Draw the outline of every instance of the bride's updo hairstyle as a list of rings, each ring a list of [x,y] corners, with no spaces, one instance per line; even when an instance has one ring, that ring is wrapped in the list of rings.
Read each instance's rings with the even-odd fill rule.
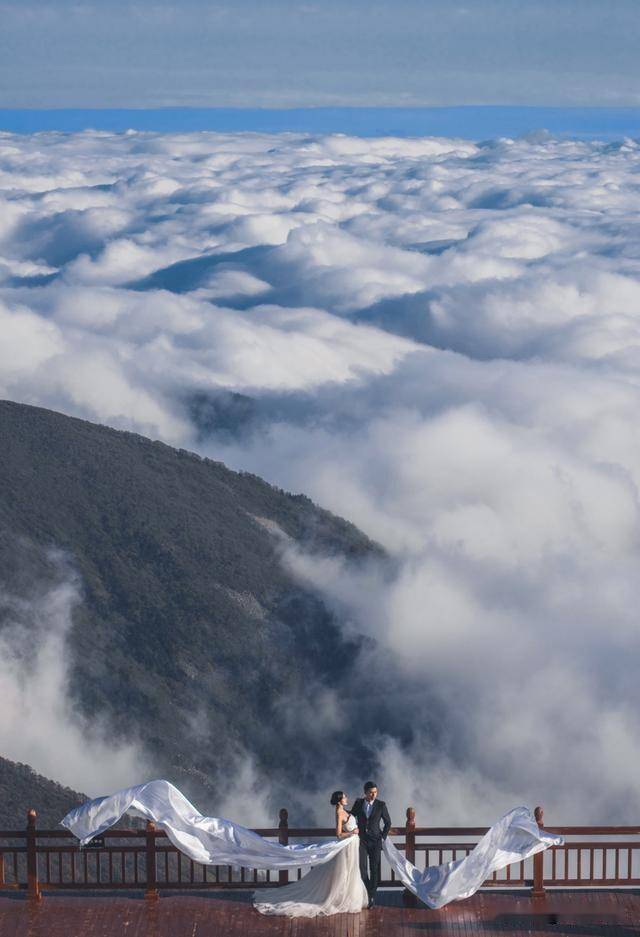
[[[330,802],[331,805],[334,806],[338,805],[342,799],[344,795],[343,791],[338,790],[331,795]]]

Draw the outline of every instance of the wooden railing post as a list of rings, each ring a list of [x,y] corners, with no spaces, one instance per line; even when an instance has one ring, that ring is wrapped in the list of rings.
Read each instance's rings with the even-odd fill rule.
[[[411,863],[415,864],[415,809],[409,806],[406,811],[405,840],[405,856]],[[414,894],[405,889],[403,895],[403,903],[408,907],[417,907],[417,900]]]
[[[26,846],[27,870],[27,892],[28,898],[35,900],[40,900],[41,896],[38,875],[36,828],[36,810],[30,809],[27,814]]]
[[[533,878],[532,897],[537,898],[545,897],[544,878],[544,852],[540,852],[533,856]],[[544,812],[542,807],[536,806],[534,813],[539,829],[544,829]]]
[[[146,828],[146,875],[147,885],[145,894],[145,898],[153,900],[158,898],[159,894],[157,889],[156,850],[156,829],[155,824],[151,821],[147,821]]]
[[[288,811],[284,808],[282,808],[279,813],[279,843],[283,845],[288,845],[289,839]],[[279,870],[279,885],[288,885],[289,877],[288,869]]]

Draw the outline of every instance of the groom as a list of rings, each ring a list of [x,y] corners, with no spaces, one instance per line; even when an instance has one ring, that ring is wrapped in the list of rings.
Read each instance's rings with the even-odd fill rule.
[[[364,786],[364,798],[358,798],[354,803],[351,812],[358,822],[359,836],[359,850],[360,872],[369,896],[369,908],[374,907],[375,895],[380,879],[380,872],[382,843],[386,838],[391,826],[391,822],[386,805],[383,801],[377,799],[377,785],[372,781],[368,781]]]

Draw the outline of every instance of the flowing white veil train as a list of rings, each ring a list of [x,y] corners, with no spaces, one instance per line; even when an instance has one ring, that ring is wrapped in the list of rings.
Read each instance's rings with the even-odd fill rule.
[[[155,780],[89,801],[69,812],[61,822],[84,844],[113,825],[125,814],[138,816],[155,822],[179,850],[198,863],[274,870],[318,866],[334,859],[353,842],[351,838],[337,839],[321,844],[299,845],[283,845],[267,840],[250,830],[226,819],[202,816],[175,786],[165,780]],[[563,839],[540,830],[530,810],[525,807],[515,807],[494,824],[465,859],[419,870],[388,839],[384,844],[385,856],[403,884],[430,908],[438,908],[456,899],[466,898],[475,893],[489,875],[513,862],[526,859],[550,846],[561,844]],[[329,912],[308,910],[306,914]],[[281,889],[284,905],[286,889]],[[289,913],[276,911],[265,913]]]
[[[203,816],[174,785],[165,780],[156,780],[119,791],[111,795],[91,800],[69,812],[61,822],[79,839],[82,845],[112,826],[125,814],[151,820],[163,829],[173,844],[194,861],[206,865],[229,865],[248,868],[279,870],[287,868],[312,866],[330,860],[348,844],[346,840],[336,840],[322,844],[284,846],[266,839],[246,828],[226,819]]]
[[[469,855],[463,859],[419,870],[387,839],[384,844],[384,854],[401,882],[428,907],[436,909],[442,907],[452,901],[467,898],[474,894],[491,874],[515,862],[525,860],[553,845],[561,845],[564,838],[549,834],[540,829],[534,816],[529,808],[522,806],[514,808],[497,821],[479,841]]]

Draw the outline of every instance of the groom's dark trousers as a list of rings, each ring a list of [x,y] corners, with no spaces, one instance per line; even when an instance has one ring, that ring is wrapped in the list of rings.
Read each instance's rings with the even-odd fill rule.
[[[367,818],[364,805],[364,799],[360,798],[353,804],[352,813],[357,819],[359,831],[359,856],[361,877],[366,887],[370,900],[374,898],[380,879],[380,872],[382,843],[388,833],[391,823],[386,804],[376,798],[373,803],[370,816]]]

